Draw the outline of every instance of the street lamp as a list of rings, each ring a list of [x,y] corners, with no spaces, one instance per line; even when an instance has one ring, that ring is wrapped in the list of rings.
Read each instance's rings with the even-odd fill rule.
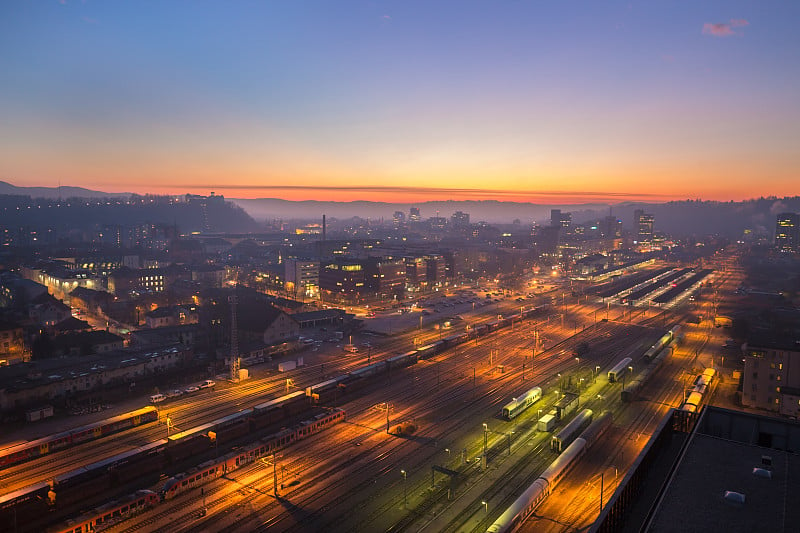
[[[483,501],[481,502],[485,509],[485,511],[488,515],[488,503],[485,501]]]
[[[598,364],[595,368],[595,372],[593,378],[593,382],[596,381],[597,374],[598,376],[599,374],[600,367]]]
[[[488,432],[488,427],[487,423],[483,423],[484,433],[484,456],[486,456],[487,452]]]
[[[406,508],[407,506],[407,491],[406,487],[407,473],[405,470],[400,470],[400,472],[403,477],[403,507]]]

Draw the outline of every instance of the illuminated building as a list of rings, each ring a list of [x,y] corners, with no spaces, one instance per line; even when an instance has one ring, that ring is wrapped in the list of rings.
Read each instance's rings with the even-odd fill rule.
[[[800,416],[800,346],[794,337],[782,339],[778,338],[765,337],[749,339],[745,351],[742,387],[742,405],[777,412],[783,415],[794,417]]]
[[[313,298],[317,296],[319,291],[319,275],[320,267],[318,261],[304,260],[293,258],[289,258],[284,261],[285,269],[285,280],[288,292],[296,297],[300,296]]]
[[[800,216],[796,213],[780,213],[776,219],[775,245],[781,252],[795,252],[800,249],[798,246],[800,239]]]

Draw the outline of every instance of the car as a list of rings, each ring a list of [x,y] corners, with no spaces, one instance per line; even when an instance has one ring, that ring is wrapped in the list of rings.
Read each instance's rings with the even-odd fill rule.
[[[199,391],[199,388],[196,386],[192,386],[188,387],[183,391],[187,394],[191,394]]]
[[[178,389],[174,389],[176,390],[168,391],[166,394],[167,398],[173,398],[178,397],[184,394],[184,391]]]
[[[204,382],[199,385],[199,389],[213,388],[215,386],[215,382],[212,380],[205,380]]]

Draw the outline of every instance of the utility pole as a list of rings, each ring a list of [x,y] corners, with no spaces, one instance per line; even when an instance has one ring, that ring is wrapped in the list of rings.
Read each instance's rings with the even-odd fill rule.
[[[238,349],[238,335],[237,314],[236,309],[238,301],[236,294],[232,294],[228,299],[231,309],[231,351],[230,355],[231,359],[230,366],[230,379],[234,381],[238,380],[240,364]]]
[[[275,451],[273,451],[273,474],[274,494],[276,498],[278,495],[277,474],[277,465],[276,460]]]
[[[603,506],[603,502],[604,482],[604,473],[601,472],[601,477],[600,498],[600,512],[602,513]]]

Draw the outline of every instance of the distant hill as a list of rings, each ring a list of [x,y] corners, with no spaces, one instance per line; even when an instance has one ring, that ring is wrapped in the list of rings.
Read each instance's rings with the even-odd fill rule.
[[[249,199],[226,198],[227,209],[209,211],[206,215],[213,219],[212,224],[216,231],[248,231],[257,226],[254,220],[321,220],[323,213],[330,218],[348,219],[355,216],[377,220],[390,220],[395,211],[401,211],[407,216],[411,207],[419,207],[423,220],[437,215],[448,218],[456,211],[469,213],[471,222],[510,223],[518,218],[522,224],[549,221],[551,209],[558,208],[571,213],[575,223],[597,220],[611,214],[621,220],[625,229],[633,229],[633,214],[636,209],[642,209],[655,216],[654,229],[658,232],[681,236],[714,234],[734,239],[741,237],[746,228],[758,234],[774,235],[776,214],[784,212],[800,212],[800,196],[781,198],[771,197],[735,202],[688,200],[663,203],[577,204],[548,205],[490,200],[478,201],[434,201],[414,203],[306,201],[293,201],[271,198]],[[183,219],[184,227],[194,228],[202,225],[199,211],[160,204],[157,209],[146,215],[140,210],[128,212],[117,207],[106,214],[105,209],[94,210],[95,223],[129,222],[147,217],[152,221],[172,222]],[[76,187],[17,187],[0,180],[0,196],[9,195],[51,199],[76,197],[85,198],[124,198],[132,196],[127,193],[108,193]],[[61,223],[75,223],[82,226],[91,223],[84,214],[75,213],[74,217],[61,218]],[[231,203],[242,209],[236,210]]]
[[[410,204],[358,201],[354,202],[290,201],[278,199],[230,199],[257,219],[321,219],[322,215],[338,218],[350,218],[354,216],[375,219],[390,219],[395,211],[402,211],[408,217],[409,207],[419,207],[423,219],[438,215],[448,218],[456,211],[469,212],[471,222],[509,223],[518,218],[524,225],[533,221],[549,221],[551,209],[559,208],[572,214],[572,220],[577,223],[598,220],[610,214],[621,220],[625,229],[634,230],[634,211],[639,208],[655,216],[655,231],[680,236],[718,235],[734,239],[740,238],[746,229],[768,236],[774,235],[776,215],[783,212],[800,212],[800,197],[771,197],[735,202],[725,202],[694,200],[675,201],[663,203],[648,203],[628,202],[617,204],[578,204],[546,205],[516,202],[486,201],[441,201]]]
[[[133,193],[109,193],[77,187],[63,186],[65,187],[19,187],[0,180],[0,195],[16,195],[29,196],[32,198],[43,198],[52,199],[76,197],[84,198],[128,197]]]
[[[546,205],[518,202],[505,202],[492,200],[476,201],[433,201],[413,203],[392,203],[363,201],[343,202],[321,201],[291,201],[269,198],[259,199],[228,199],[245,209],[255,219],[321,219],[322,215],[342,219],[348,219],[355,216],[373,219],[391,219],[395,211],[403,211],[407,217],[411,207],[419,207],[423,220],[437,215],[448,219],[456,211],[469,212],[471,222],[509,223],[518,218],[522,223],[529,223],[535,220],[549,220],[551,209],[560,208],[576,213],[591,212],[607,212],[609,206],[605,204],[553,205]]]

